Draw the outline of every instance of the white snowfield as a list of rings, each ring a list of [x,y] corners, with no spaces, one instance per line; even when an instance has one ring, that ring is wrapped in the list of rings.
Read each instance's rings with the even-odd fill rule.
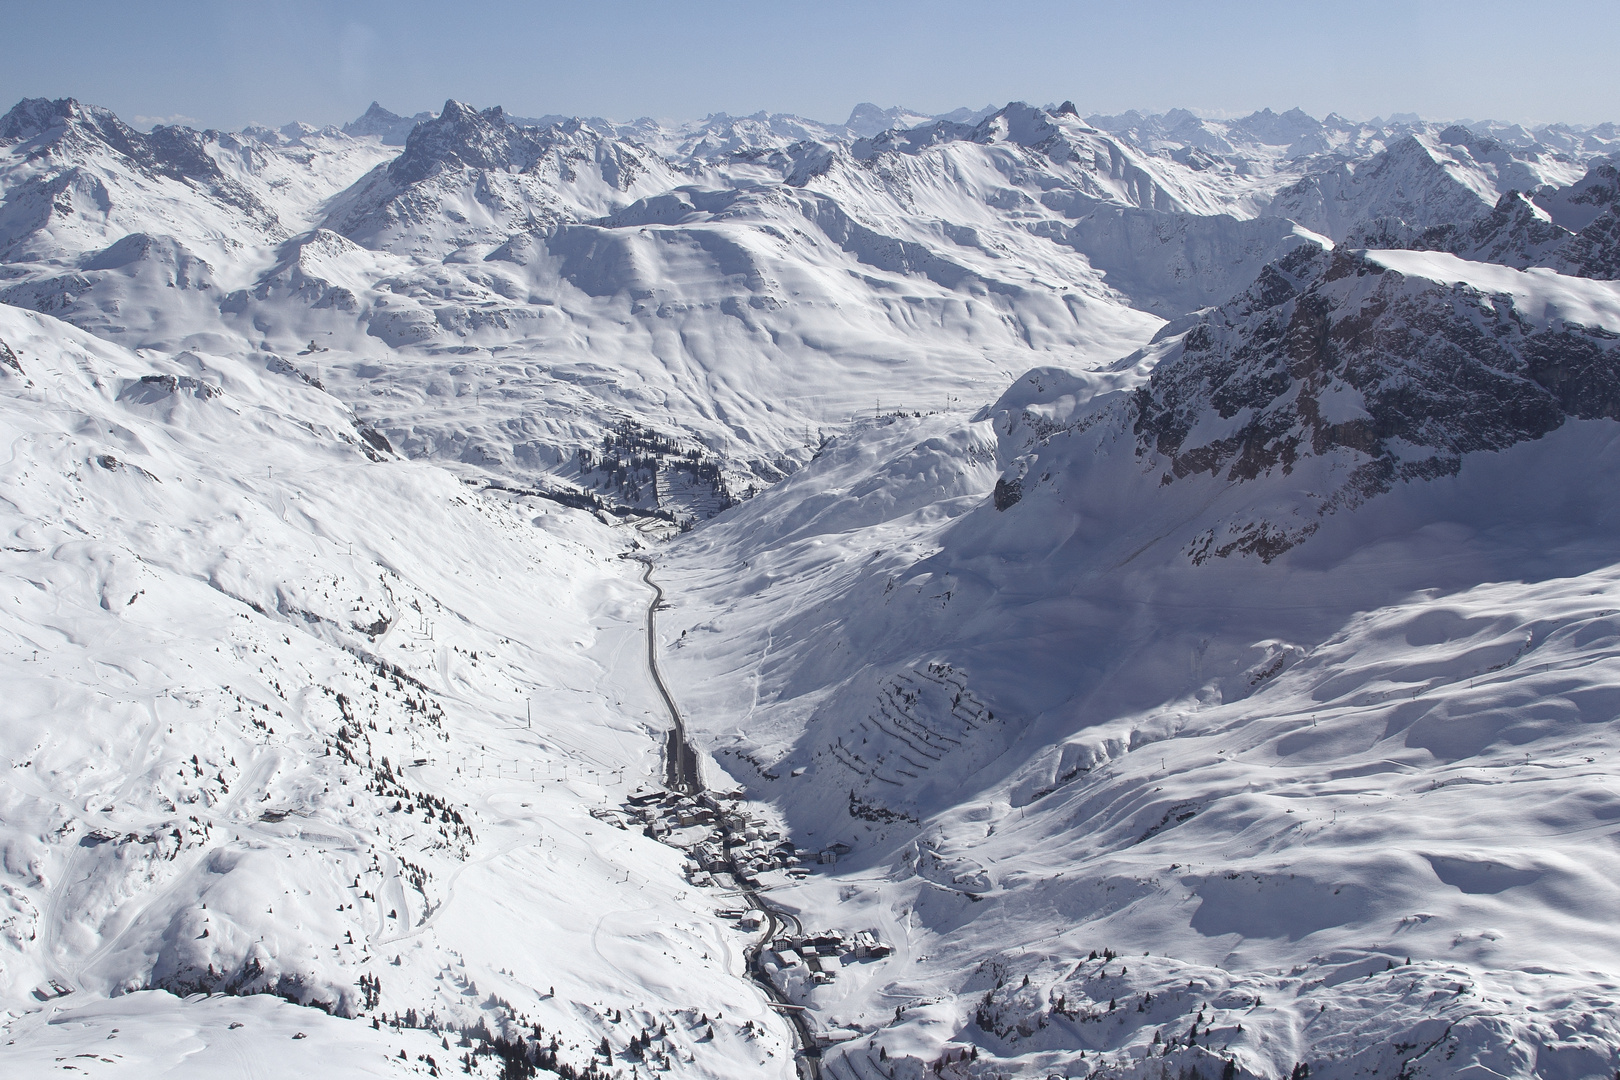
[[[1349,512],[1323,515],[1309,539],[1277,557],[1189,558],[1207,522],[1301,508],[1328,477],[1307,462],[1241,484],[1209,476],[1163,484],[1164,460],[1137,454],[1124,389],[1136,376],[1034,371],[977,418],[894,419],[836,439],[808,469],[685,540],[667,563],[683,602],[669,620],[671,676],[717,761],[785,811],[796,833],[853,847],[836,872],[776,893],[808,923],[878,924],[899,949],[881,969],[814,990],[817,1014],[856,1033],[823,1064],[836,1077],[944,1070],[971,1046],[980,1053],[959,1075],[1145,1075],[1186,1068],[1280,1077],[1305,1062],[1313,1075],[1605,1075],[1617,1053],[1614,814],[1620,648],[1615,535],[1620,433],[1612,421],[1577,421],[1501,452],[1467,455],[1456,476],[1402,484]],[[1563,312],[1608,311],[1609,285],[1496,269],[1466,273],[1401,252],[1374,258],[1440,285],[1462,278]],[[1004,470],[1027,458],[1023,498],[1001,511],[988,498],[996,453]]]
[[[48,1075],[61,1060],[87,1071],[111,1061],[131,1075],[282,1075],[301,1058],[320,1075],[425,1074],[462,1056],[455,1033],[396,1030],[249,997],[184,1004],[142,987],[274,993],[351,1018],[412,1014],[413,1024],[539,1028],[560,1040],[558,1059],[583,1071],[605,1032],[617,1051],[643,1029],[667,1032],[653,1047],[678,1071],[739,1077],[790,1073],[784,1035],[740,970],[744,938],[713,920],[711,899],[685,885],[677,852],[589,814],[657,775],[658,704],[641,655],[642,585],[611,555],[620,542],[590,516],[539,501],[481,496],[447,473],[382,454],[369,461],[349,409],[294,377],[217,355],[138,356],[37,314],[0,306],[0,331],[23,370],[6,369],[0,399],[9,448],[3,474],[6,587],[0,853],[0,993],[10,1014],[0,1058],[7,1076]]]
[[[1609,1080],[1620,1072],[1616,721],[1620,714],[1620,259],[1615,127],[1448,125],[1261,112],[1235,121],[1012,104],[931,117],[861,105],[844,125],[762,114],[678,125],[506,114],[459,103],[407,119],[376,106],[347,128],[137,133],[104,109],[33,99],[0,118],[0,830],[0,1076],[440,1076],[972,1078]],[[769,953],[784,1008],[750,977],[740,888],[714,884],[623,812],[628,797],[662,783],[668,714],[646,667],[647,590],[630,555],[651,556],[666,599],[655,646],[712,790],[739,789],[807,868],[764,872],[758,892],[810,933],[872,931],[892,955]],[[793,1006],[819,1042],[819,1058],[796,1053]]]
[[[1558,321],[1620,333],[1620,283],[1565,276],[1543,266],[1521,270],[1494,264],[1466,260],[1445,252],[1421,251],[1378,251],[1369,253],[1370,260],[1411,277],[1449,284],[1462,284],[1489,296],[1504,295],[1511,298],[1516,311],[1540,324]]]

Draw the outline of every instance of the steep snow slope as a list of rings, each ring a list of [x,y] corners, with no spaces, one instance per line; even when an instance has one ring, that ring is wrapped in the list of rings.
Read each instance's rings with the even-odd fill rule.
[[[225,269],[147,222],[144,239],[60,255],[75,270],[52,276],[23,265],[4,296],[138,346],[313,359],[300,362],[385,429],[411,454],[440,457],[535,484],[575,476],[575,457],[628,417],[699,444],[725,464],[733,488],[777,480],[820,439],[818,430],[881,404],[938,408],[951,398],[988,398],[1036,353],[1111,358],[1139,343],[1159,324],[1126,308],[1074,249],[1021,229],[1009,233],[972,190],[941,198],[939,220],[925,220],[911,203],[874,213],[890,195],[883,182],[816,192],[784,181],[703,173],[696,183],[636,143],[576,121],[537,130],[453,103],[413,130],[402,153],[323,206],[326,226],[273,245],[269,235]],[[974,225],[1005,236],[978,238]],[[470,388],[475,409],[458,399]]]
[[[1435,134],[1416,131],[1393,142],[1387,149],[1361,162],[1340,162],[1327,171],[1312,173],[1278,193],[1268,210],[1337,240],[1376,227],[1421,230],[1438,225],[1460,226],[1487,214],[1507,192],[1562,188],[1577,181],[1584,170],[1566,155],[1541,150],[1512,150],[1454,125]]]
[[[594,815],[655,775],[663,718],[640,660],[644,589],[613,555],[766,490],[666,549],[666,663],[705,750],[786,820],[801,848],[854,847],[804,883],[766,883],[809,927],[875,928],[899,950],[820,985],[783,977],[829,1039],[828,1076],[1225,1073],[1609,1077],[1616,1069],[1608,784],[1616,335],[1613,131],[1315,120],[1296,111],[1217,121],[1181,114],[1082,119],[1072,103],[931,117],[859,108],[843,126],[762,114],[675,126],[446,108],[406,120],[375,107],[347,130],[136,131],[78,102],[25,101],[0,123],[0,338],[21,357],[0,373],[13,462],[0,470],[13,581],[0,812],[7,1056],[35,1069],[117,1032],[141,1068],[198,1071],[291,1043],[355,1070],[430,1071],[524,1031],[523,1054],[581,1069],[663,1030],[629,1065],[709,1076],[788,1075],[787,1031],[742,973],[744,938],[711,917],[719,898],[687,886],[678,853]],[[337,1015],[244,999],[179,1002],[143,988],[273,992]],[[160,1022],[191,1033],[163,1046],[147,1035]]]
[[[661,158],[574,121],[537,130],[508,122],[499,106],[480,113],[452,100],[438,116],[414,127],[401,154],[360,182],[329,210],[325,225],[368,246],[409,254],[442,254],[476,243],[499,243],[520,228],[601,216],[639,196],[672,187],[674,178]]]
[[[1271,1078],[1306,1066],[1312,1075],[1607,1075],[1620,1055],[1616,944],[1611,928],[1615,646],[1615,480],[1620,431],[1606,409],[1617,294],[1606,284],[1476,264],[1438,253],[1341,253],[1299,257],[1181,338],[1169,337],[1110,373],[1035,370],[977,418],[898,419],[837,440],[797,476],[679,543],[664,563],[679,602],[667,625],[670,675],[715,761],[780,809],[809,844],[849,843],[849,857],[775,896],[813,926],[879,926],[898,951],[806,996],[821,1027],[846,1039],[827,1061],[829,1075],[1134,1075],[1196,1067]],[[1499,319],[1512,328],[1491,353],[1467,343]]]
[[[787,1075],[786,1032],[741,973],[742,937],[718,922],[680,876],[679,854],[592,815],[658,772],[655,735],[663,724],[639,651],[644,589],[612,554],[629,542],[580,511],[473,489],[440,470],[396,459],[380,436],[290,370],[200,353],[134,355],[44,316],[0,307],[0,403],[9,449],[1,472],[6,700],[0,706],[0,991],[7,1075],[28,1075],[65,1049],[86,1049],[154,1075],[258,1053],[305,1030],[334,1064],[411,1052],[386,1073],[428,1071],[418,1054],[460,1058],[441,1034],[379,1028],[452,1026],[515,1041],[532,1055],[586,1069],[603,1037],[617,1055],[642,1031],[664,1029],[643,1058],[704,1076]],[[351,1020],[300,1019],[259,1002],[163,1003],[133,990],[274,994]],[[162,1024],[190,1033],[166,1048],[151,1041]]]
[[[129,234],[150,232],[181,236],[192,248],[214,257],[236,256],[305,228],[313,206],[344,187],[387,151],[375,144],[316,134],[291,142],[162,126],[145,135],[124,125],[113,113],[72,100],[28,99],[0,118],[0,163],[0,254],[10,263],[70,265],[75,256],[106,247]]]

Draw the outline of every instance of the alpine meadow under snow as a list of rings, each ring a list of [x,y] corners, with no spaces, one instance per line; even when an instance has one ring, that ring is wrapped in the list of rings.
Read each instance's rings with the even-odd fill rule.
[[[408,118],[376,105],[345,128],[138,129],[80,101],[25,99],[0,118],[0,680],[0,1075],[383,1076],[1201,1080],[1612,1080],[1620,1067],[1620,381],[1620,129],[1257,114],[1234,120],[1009,104],[934,116],[861,104],[842,125],[766,113],[683,124],[507,114],[457,102]]]

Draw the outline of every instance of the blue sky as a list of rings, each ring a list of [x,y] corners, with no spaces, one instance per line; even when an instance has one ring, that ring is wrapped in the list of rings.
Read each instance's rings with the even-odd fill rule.
[[[251,122],[342,123],[375,99],[399,113],[438,108],[448,96],[526,116],[550,113],[683,119],[715,113],[787,112],[838,121],[860,100],[933,112],[1019,99],[1040,103],[1073,99],[1083,112],[1185,107],[1207,115],[1241,114],[1264,106],[1362,118],[1410,110],[1431,118],[1493,118],[1523,122],[1620,120],[1614,71],[1620,51],[1620,0],[1291,2],[1012,0],[1002,2],[846,0],[529,3],[507,0],[428,3],[409,0],[112,3],[105,0],[0,0],[0,109],[25,96],[74,97],[112,108],[131,122],[176,119],[230,129]]]

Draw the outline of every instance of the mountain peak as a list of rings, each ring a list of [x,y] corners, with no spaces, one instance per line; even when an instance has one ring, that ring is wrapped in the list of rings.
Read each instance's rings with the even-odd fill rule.
[[[855,105],[843,127],[859,138],[869,138],[888,130],[913,127],[928,123],[935,118],[917,113],[900,106],[884,109],[870,102],[863,102]]]
[[[509,124],[500,105],[480,112],[465,103],[449,98],[438,116],[415,125],[405,141],[405,150],[389,168],[390,176],[398,183],[413,183],[434,175],[447,165],[486,169],[529,165],[537,151],[523,129]]]
[[[471,123],[483,119],[493,123],[505,120],[502,106],[495,106],[481,113],[470,105],[453,99],[447,99],[439,117],[440,123]]]
[[[379,102],[373,100],[366,111],[355,123],[362,123],[368,121],[374,122],[393,123],[398,122],[402,117],[381,106]]]
[[[67,162],[109,152],[128,161],[147,175],[215,181],[224,178],[218,165],[202,146],[202,137],[194,130],[181,126],[159,125],[146,135],[130,127],[109,110],[83,104],[72,98],[53,100],[26,98],[0,119],[0,145],[40,138],[49,148],[49,154]]]
[[[1296,107],[1279,114],[1267,107],[1234,122],[1233,127],[1238,128],[1265,144],[1283,146],[1290,145],[1307,136],[1319,133],[1323,130],[1323,123]]]
[[[13,142],[37,136],[51,129],[77,123],[85,123],[97,129],[109,124],[125,127],[110,111],[82,104],[75,98],[56,99],[33,98],[23,99],[0,119],[0,141]]]
[[[1027,147],[1037,145],[1059,132],[1051,114],[1026,102],[1014,101],[979,123],[972,137],[975,142],[988,143],[1008,141]]]
[[[846,127],[864,134],[875,134],[885,128],[879,127],[870,131],[865,130],[876,124],[884,124],[887,112],[872,102],[860,102],[853,107],[845,123]]]
[[[409,117],[403,117],[383,107],[374,100],[365,112],[355,120],[343,125],[340,131],[352,137],[378,136],[385,145],[403,145],[411,131],[417,124],[435,118],[432,112],[421,112]]]

